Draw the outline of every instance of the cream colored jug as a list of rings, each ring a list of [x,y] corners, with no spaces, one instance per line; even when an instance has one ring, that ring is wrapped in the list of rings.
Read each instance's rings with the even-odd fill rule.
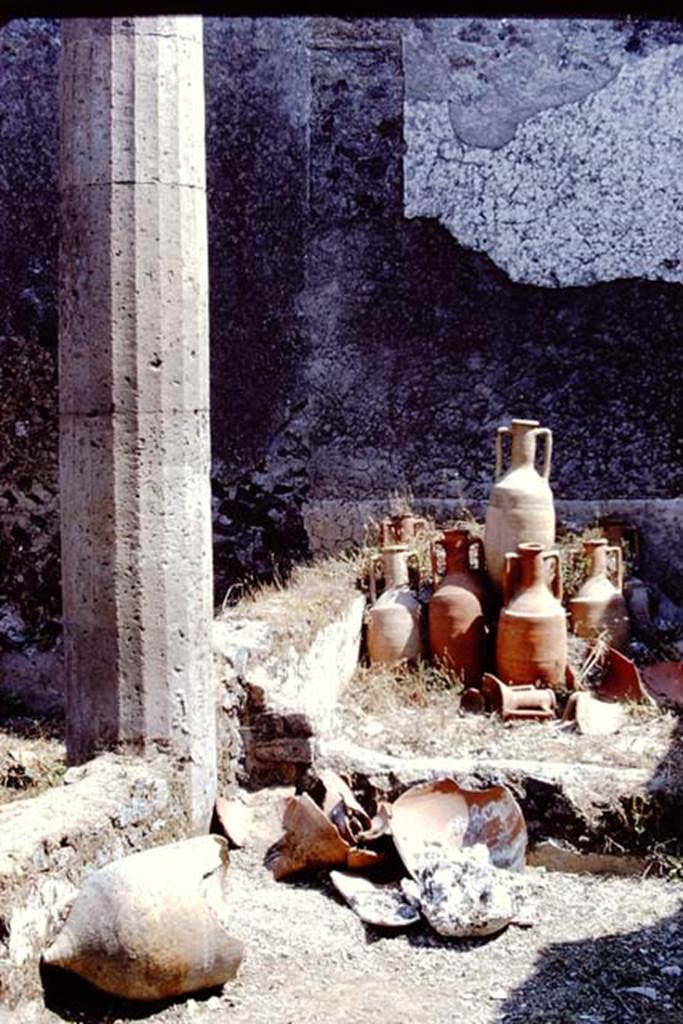
[[[579,591],[569,604],[573,633],[588,640],[594,640],[602,630],[608,630],[611,646],[624,651],[630,639],[630,624],[625,599],[622,592],[623,582],[623,564],[621,546],[608,546],[606,538],[588,540],[584,542],[584,552],[589,562],[588,576]],[[608,577],[608,557],[612,553],[615,557],[616,586]]]
[[[505,553],[517,551],[519,543],[537,543],[547,549],[553,548],[555,538],[555,513],[552,493],[548,482],[552,452],[552,432],[547,428],[542,428],[536,420],[513,419],[511,427],[499,427],[497,433],[495,479],[487,511],[484,540],[487,570],[496,587],[501,590]],[[510,467],[502,477],[503,459],[503,438],[508,435],[512,438]],[[545,437],[545,448],[543,466],[540,475],[535,467],[537,437]]]
[[[418,658],[422,653],[420,604],[409,586],[408,561],[409,552],[406,545],[390,545],[372,559],[370,567],[370,594],[371,604],[368,623],[368,651],[371,662],[391,665]],[[386,587],[380,598],[376,598],[376,567],[381,561]]]

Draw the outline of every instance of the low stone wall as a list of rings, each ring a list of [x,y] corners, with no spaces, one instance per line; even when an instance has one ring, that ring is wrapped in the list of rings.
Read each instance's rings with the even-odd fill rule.
[[[234,757],[227,761],[221,748],[227,746],[234,752],[235,727],[238,722],[241,747],[238,779],[248,785],[288,784],[297,780],[313,762],[312,736],[326,733],[333,725],[334,711],[341,689],[350,678],[358,662],[365,598],[355,589],[353,572],[316,569],[301,570],[292,587],[235,609],[214,623],[214,651],[219,664],[222,694],[219,730],[220,784],[232,781]]]
[[[669,499],[599,499],[592,500],[555,500],[557,521],[581,529],[599,517],[616,515],[639,528],[641,537],[641,571],[644,578],[657,584],[676,602],[683,603],[683,498]],[[366,538],[366,524],[373,519],[377,521],[389,511],[389,499],[364,501],[327,499],[308,503],[304,510],[304,520],[314,555],[331,554],[363,543]],[[440,498],[415,496],[413,505],[417,513],[434,517],[437,523],[459,515],[464,507],[480,520],[484,520],[487,505],[482,501],[469,502],[464,498]]]
[[[40,992],[39,958],[59,928],[82,881],[91,872],[113,860],[179,837],[186,827],[168,763],[162,758],[152,761],[107,754],[68,772],[64,784],[35,797],[0,806],[0,1002],[11,1005]]]

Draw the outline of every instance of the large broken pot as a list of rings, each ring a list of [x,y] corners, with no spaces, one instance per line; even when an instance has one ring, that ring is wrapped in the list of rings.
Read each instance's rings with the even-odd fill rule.
[[[370,842],[382,834],[383,823],[378,819],[379,831],[378,836],[373,835],[371,818],[358,802],[347,783],[333,771],[321,770],[312,791],[318,795],[322,808],[308,794],[292,797],[286,804],[283,819],[284,835],[268,849],[264,864],[271,869],[276,880],[306,870],[345,866],[352,870],[370,869],[385,859],[381,851],[357,845],[357,841]]]
[[[499,786],[477,791],[460,787],[454,780],[446,778],[414,786],[402,794],[392,806],[391,825],[395,845],[407,870],[416,878],[426,861],[432,862],[435,851],[444,861],[465,847],[481,843],[487,846],[493,866],[519,872],[524,869],[527,838],[524,816],[517,802],[508,790]]]
[[[154,1001],[221,985],[235,976],[242,958],[243,945],[226,931],[226,880],[229,857],[228,844],[221,836],[207,835],[155,848],[116,861],[90,875],[77,895],[60,934],[43,956],[43,963],[72,971],[106,992],[128,999]]]
[[[279,880],[300,871],[328,867],[346,866],[350,845],[341,836],[337,828],[306,793],[289,799],[286,804],[283,819],[284,835],[267,850],[265,864],[273,873],[274,879]]]

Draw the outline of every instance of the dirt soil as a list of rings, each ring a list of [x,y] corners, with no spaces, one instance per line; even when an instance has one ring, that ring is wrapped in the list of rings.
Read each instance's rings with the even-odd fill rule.
[[[527,869],[535,924],[527,928],[512,927],[487,941],[442,940],[425,925],[416,925],[396,935],[365,926],[340,900],[322,874],[290,883],[275,882],[261,863],[265,849],[278,835],[282,790],[251,795],[258,816],[249,848],[232,853],[232,932],[245,942],[246,954],[238,979],[219,991],[171,1005],[137,1006],[110,999],[62,974],[49,999],[52,1011],[35,1002],[16,1009],[6,1020],[32,1024],[56,1024],[60,1019],[88,1024],[111,1024],[144,1018],[163,1024],[209,1024],[217,1021],[250,1024],[456,1024],[683,1024],[683,883],[665,879],[597,878]]]

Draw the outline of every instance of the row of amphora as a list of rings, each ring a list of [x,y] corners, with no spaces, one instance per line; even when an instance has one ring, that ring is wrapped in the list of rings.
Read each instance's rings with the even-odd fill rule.
[[[513,684],[540,683],[555,687],[564,685],[567,665],[567,621],[562,603],[560,553],[550,550],[555,538],[555,511],[548,480],[552,449],[552,433],[532,420],[513,420],[511,428],[499,427],[496,444],[496,478],[486,516],[485,539],[473,538],[466,529],[445,530],[441,541],[446,553],[446,573],[439,584],[435,548],[432,544],[433,593],[429,615],[429,640],[432,655],[444,663],[468,685],[478,685],[487,665],[487,637],[496,619],[497,603],[483,578],[483,568],[502,595],[503,605],[496,633],[496,666],[502,679]],[[408,584],[407,545],[395,544],[426,524],[413,516],[396,516],[380,524],[381,555],[373,559],[368,644],[371,661],[392,664],[421,655],[420,607]],[[590,640],[606,628],[613,646],[622,648],[628,643],[630,627],[622,591],[623,577],[621,550],[602,539],[584,542],[590,566],[587,580],[569,606],[574,632]],[[383,563],[386,590],[377,601],[375,589],[375,566],[378,559]],[[547,439],[542,474],[535,470],[536,440],[542,434]],[[511,466],[502,477],[503,437],[512,435]],[[608,555],[615,554],[616,586],[608,578]],[[479,547],[479,573],[470,568],[470,550]],[[556,568],[549,581],[545,563],[553,561]]]

